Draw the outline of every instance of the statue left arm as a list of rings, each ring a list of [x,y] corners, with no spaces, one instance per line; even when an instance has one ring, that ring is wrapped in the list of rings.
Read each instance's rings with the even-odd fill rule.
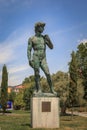
[[[45,42],[50,49],[53,49],[53,45],[48,35],[44,35],[44,38]]]

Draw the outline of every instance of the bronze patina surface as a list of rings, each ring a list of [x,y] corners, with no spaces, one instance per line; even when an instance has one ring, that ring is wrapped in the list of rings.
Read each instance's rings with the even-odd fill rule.
[[[53,86],[52,80],[50,74],[46,59],[46,46],[47,46],[51,49],[53,49],[53,45],[48,35],[46,34],[47,35],[42,35],[43,31],[44,31],[45,23],[41,22],[39,22],[35,24],[35,35],[29,38],[28,43],[27,54],[29,62],[29,65],[34,69],[35,79],[35,88],[36,88],[34,92],[34,93],[36,96],[41,95],[39,96],[43,95],[41,90],[40,81],[40,68],[42,69],[46,76],[48,84],[50,88],[50,92],[55,95],[56,95],[58,94],[54,91]],[[33,51],[33,55],[32,53]]]

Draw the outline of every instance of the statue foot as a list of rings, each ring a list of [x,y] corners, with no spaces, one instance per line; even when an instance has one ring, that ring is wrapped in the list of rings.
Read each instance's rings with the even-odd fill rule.
[[[54,90],[50,91],[56,96],[58,95],[57,92],[54,91]]]
[[[41,97],[43,94],[41,90],[37,90],[39,91],[35,90],[33,94],[34,96],[39,97],[37,96]]]
[[[34,90],[33,94],[36,95],[37,94],[37,90]]]
[[[40,94],[43,92],[40,90],[38,90],[37,93]]]
[[[43,92],[39,89],[40,90],[34,90],[33,94],[39,94]]]

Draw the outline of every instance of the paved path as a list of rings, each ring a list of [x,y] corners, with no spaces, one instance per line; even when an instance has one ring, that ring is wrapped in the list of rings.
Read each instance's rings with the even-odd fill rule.
[[[82,116],[83,117],[87,117],[87,112],[73,112],[74,115]],[[69,111],[65,112],[71,114],[71,112]]]

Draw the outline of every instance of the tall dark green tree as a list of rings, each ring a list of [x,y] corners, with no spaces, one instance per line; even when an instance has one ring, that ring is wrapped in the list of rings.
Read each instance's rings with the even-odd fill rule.
[[[4,65],[2,69],[2,76],[1,89],[1,104],[3,111],[4,114],[6,111],[7,104],[8,96],[8,91],[7,93],[8,85],[8,74],[6,65]]]
[[[71,55],[71,62],[69,64],[69,71],[70,77],[69,90],[69,102],[72,107],[77,103],[77,61],[75,52],[73,51]]]
[[[80,75],[83,80],[84,92],[84,96],[83,97],[87,102],[87,42],[85,43],[80,43],[77,48],[78,48],[77,53],[78,64],[79,72]]]

